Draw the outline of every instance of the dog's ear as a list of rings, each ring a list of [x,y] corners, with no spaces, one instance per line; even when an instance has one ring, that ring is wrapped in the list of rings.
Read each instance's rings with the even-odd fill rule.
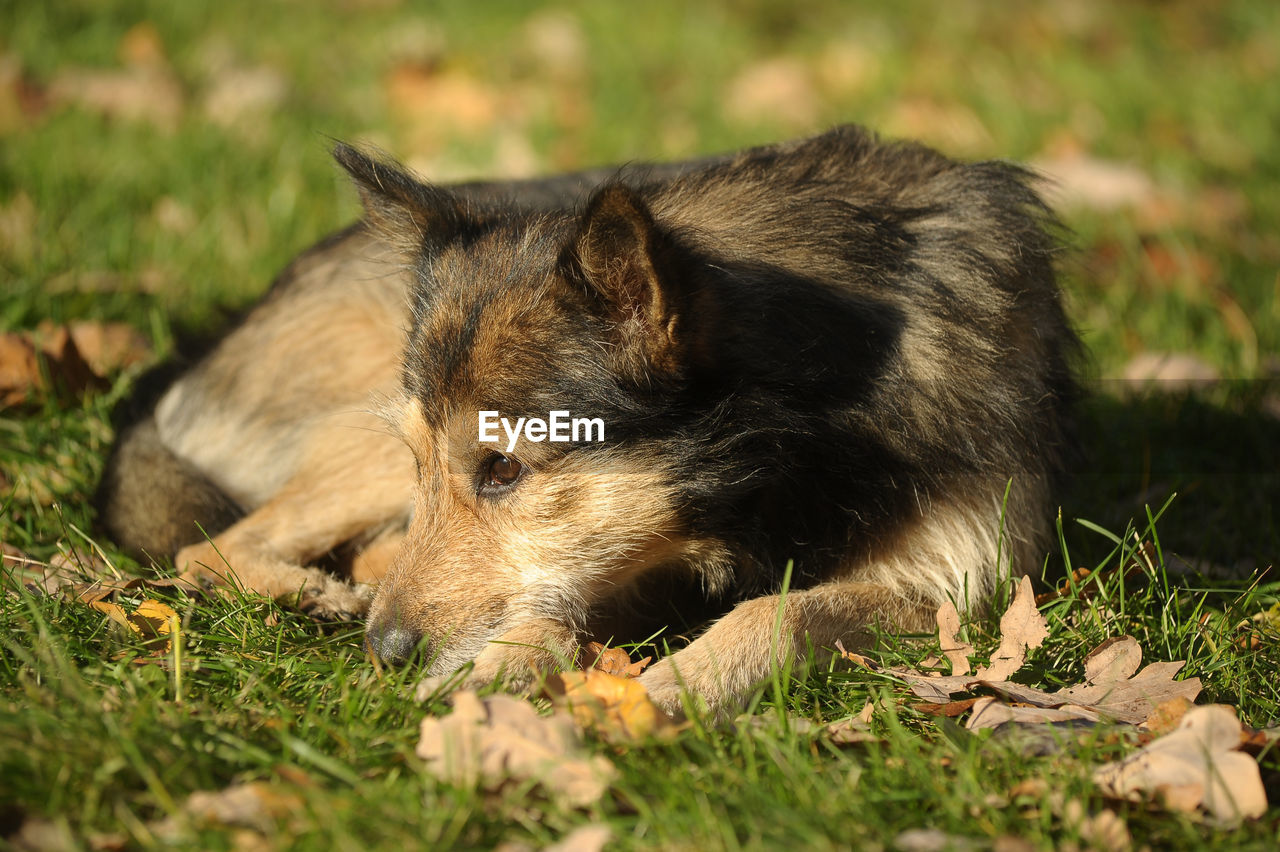
[[[670,372],[678,367],[684,313],[672,243],[655,222],[646,204],[632,189],[620,184],[609,184],[597,191],[589,202],[562,263],[568,274],[586,283],[601,301],[627,343],[652,367]]]
[[[468,219],[461,201],[449,191],[419,181],[393,161],[376,159],[340,141],[335,145],[333,156],[355,181],[368,219],[391,243],[411,256],[424,252],[431,254],[457,236],[467,227]]]

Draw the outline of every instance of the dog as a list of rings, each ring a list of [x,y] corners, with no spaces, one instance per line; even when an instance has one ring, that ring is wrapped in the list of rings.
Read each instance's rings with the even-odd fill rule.
[[[364,223],[301,257],[241,326],[162,397],[152,414],[124,434],[108,469],[104,515],[117,540],[135,549],[170,554],[188,579],[225,579],[335,615],[362,613],[366,597],[313,563],[334,550],[356,584],[377,584],[367,615],[367,645],[382,659],[402,662],[419,652],[436,678],[471,665],[464,683],[521,685],[572,656],[585,638],[643,639],[652,623],[694,622],[706,611],[724,613],[690,643],[649,667],[640,678],[657,705],[679,715],[690,698],[715,715],[731,712],[778,666],[795,665],[836,644],[866,644],[877,627],[923,631],[946,599],[980,608],[1003,576],[1033,571],[1045,557],[1054,488],[1070,451],[1076,341],[1055,280],[1056,224],[1027,171],[1004,162],[959,163],[917,143],[884,141],[854,126],[813,137],[681,165],[568,178],[520,187],[432,187],[390,162],[339,144],[334,155],[354,180],[367,210]],[[190,542],[193,519],[220,533]]]

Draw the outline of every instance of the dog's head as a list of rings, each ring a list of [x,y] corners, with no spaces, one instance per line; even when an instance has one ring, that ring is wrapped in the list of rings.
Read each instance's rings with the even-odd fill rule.
[[[378,590],[369,618],[369,643],[383,658],[402,659],[423,642],[434,674],[451,671],[477,654],[490,641],[531,619],[546,618],[582,630],[593,608],[654,568],[696,563],[704,571],[724,561],[715,544],[690,530],[676,483],[682,419],[679,404],[703,354],[697,328],[711,313],[669,239],[636,192],[621,185],[604,186],[579,211],[533,214],[510,208],[472,208],[445,190],[425,185],[398,169],[340,145],[335,155],[356,180],[372,224],[404,251],[415,281],[401,397],[388,405],[392,425],[413,452],[417,466],[415,505],[406,540]]]

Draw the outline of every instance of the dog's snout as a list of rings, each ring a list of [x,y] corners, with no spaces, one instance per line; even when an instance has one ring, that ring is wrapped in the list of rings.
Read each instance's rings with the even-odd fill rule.
[[[422,637],[414,631],[405,628],[395,619],[383,618],[369,624],[366,630],[366,646],[383,661],[393,664],[402,664],[408,661],[417,647]]]

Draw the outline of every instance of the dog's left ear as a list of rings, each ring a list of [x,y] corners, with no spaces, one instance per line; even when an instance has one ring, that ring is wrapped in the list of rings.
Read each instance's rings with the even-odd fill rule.
[[[376,159],[344,143],[337,143],[333,152],[334,158],[354,179],[366,211],[366,217],[390,242],[410,256],[435,253],[441,247],[462,233],[469,221],[461,201],[449,191],[421,182],[393,161]]]
[[[660,372],[675,372],[679,366],[682,345],[684,310],[674,246],[657,225],[643,200],[632,189],[620,184],[610,184],[595,192],[581,219],[577,233],[562,261],[568,275],[582,280],[600,298],[623,337],[624,346]]]

